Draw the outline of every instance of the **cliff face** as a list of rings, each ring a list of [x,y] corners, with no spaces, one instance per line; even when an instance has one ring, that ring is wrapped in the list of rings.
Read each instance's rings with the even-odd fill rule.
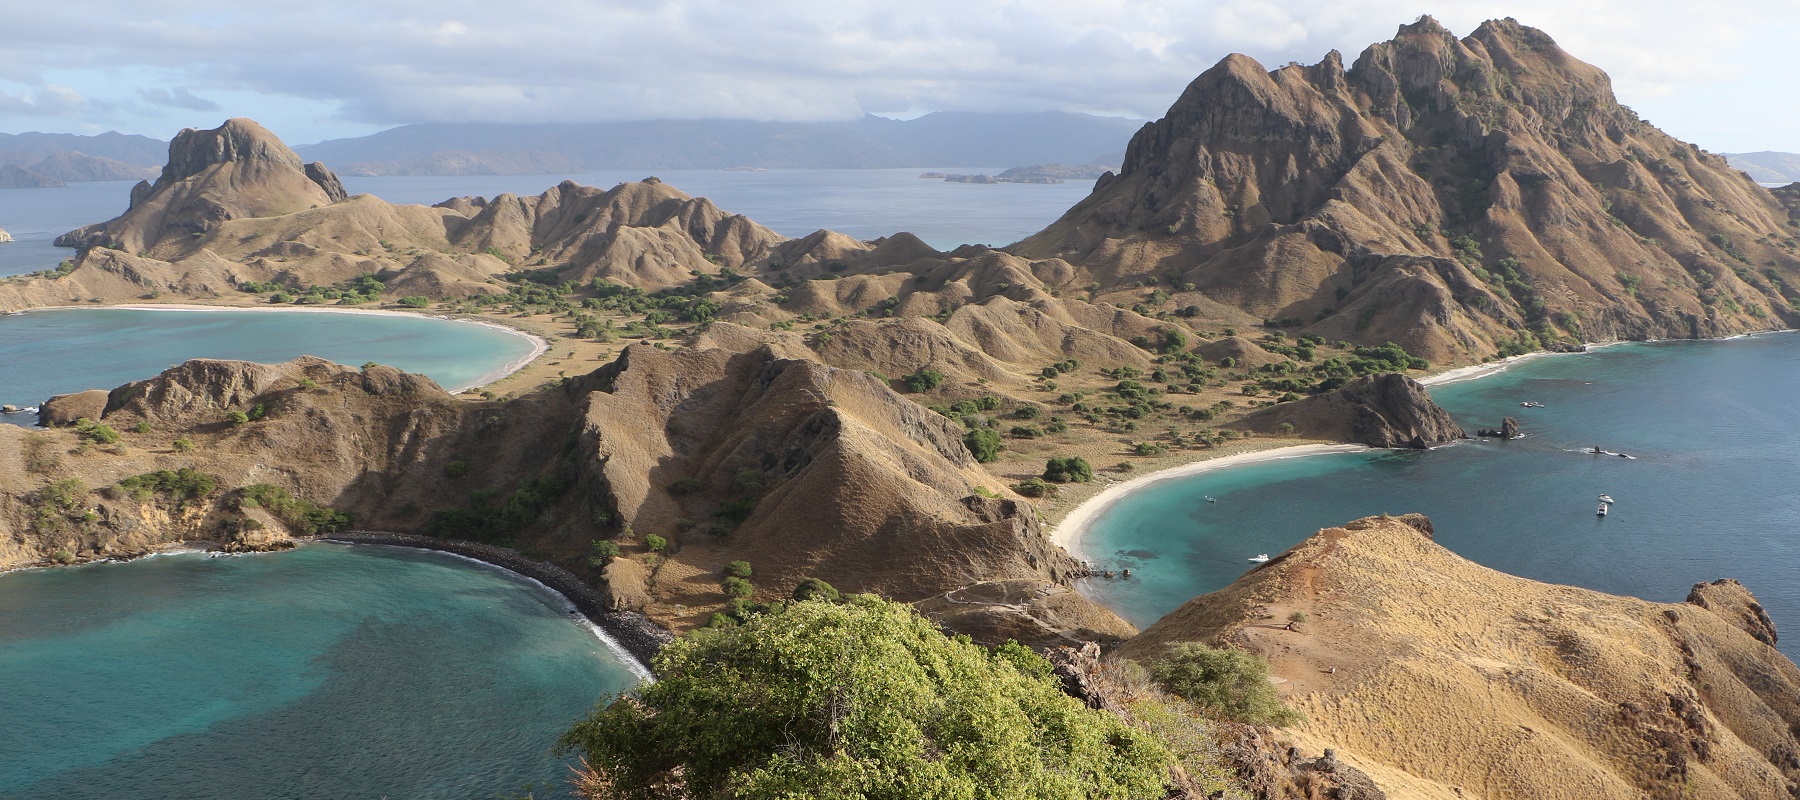
[[[1589,339],[1703,336],[1792,324],[1791,287],[1800,277],[1795,235],[1800,219],[1722,159],[1667,136],[1617,103],[1605,73],[1566,54],[1544,33],[1509,20],[1488,22],[1460,40],[1427,17],[1368,48],[1347,71],[1335,51],[1318,64],[1267,71],[1246,56],[1232,55],[1196,79],[1163,117],[1135,135],[1121,171],[1049,228],[1009,249],[1031,258],[1062,257],[1108,287],[1153,276],[1262,318],[1282,320],[1331,339],[1398,342],[1435,362],[1484,356],[1528,331],[1538,338]]]
[[[1284,434],[1302,437],[1365,444],[1376,447],[1421,449],[1467,437],[1466,432],[1430,398],[1424,386],[1403,375],[1389,373],[1362,377],[1327,393],[1273,406],[1250,414],[1237,426],[1266,434]]]
[[[1131,640],[1120,653],[1134,659],[1152,658],[1174,641],[1201,641],[1245,647],[1269,657],[1290,704],[1307,717],[1289,736],[1311,752],[1328,747],[1373,778],[1391,797],[1786,798],[1794,796],[1800,771],[1800,668],[1772,648],[1774,629],[1746,589],[1730,581],[1698,586],[1687,603],[1663,604],[1526,580],[1479,567],[1432,542],[1430,521],[1416,516],[1371,518],[1324,530],[1221,591],[1195,598]],[[1297,610],[1307,617],[1292,633],[1274,622]]]

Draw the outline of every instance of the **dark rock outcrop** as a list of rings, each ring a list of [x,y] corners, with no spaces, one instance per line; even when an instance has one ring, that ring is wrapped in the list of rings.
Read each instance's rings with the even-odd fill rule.
[[[1279,434],[1364,444],[1377,447],[1421,449],[1467,437],[1466,432],[1441,408],[1432,401],[1424,386],[1403,375],[1392,373],[1362,377],[1333,391],[1260,410],[1237,423],[1237,427],[1268,434]]]
[[[1477,436],[1510,440],[1519,437],[1519,425],[1513,417],[1505,417],[1499,429],[1482,428],[1478,430]]]
[[[1686,599],[1688,603],[1710,610],[1734,622],[1736,626],[1758,640],[1773,647],[1778,643],[1778,635],[1774,624],[1764,608],[1741,582],[1731,579],[1722,579],[1708,583],[1700,583],[1695,585]]]

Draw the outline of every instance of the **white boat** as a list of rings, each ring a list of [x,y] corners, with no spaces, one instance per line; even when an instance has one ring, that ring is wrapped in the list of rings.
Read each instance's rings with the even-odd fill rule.
[[[1609,505],[1614,503],[1616,501],[1609,495],[1605,494],[1601,494],[1598,498],[1601,503]]]
[[[1217,500],[1211,496],[1203,496],[1206,503],[1216,504]]]
[[[1608,513],[1608,505],[1605,503],[1601,503],[1596,511],[1596,515],[1600,517],[1605,517]]]
[[[1542,403],[1534,401],[1521,401],[1520,406],[1528,408],[1543,408],[1544,406]]]
[[[1264,563],[1270,561],[1270,557],[1267,553],[1262,553],[1247,559],[1251,562],[1258,563]]]

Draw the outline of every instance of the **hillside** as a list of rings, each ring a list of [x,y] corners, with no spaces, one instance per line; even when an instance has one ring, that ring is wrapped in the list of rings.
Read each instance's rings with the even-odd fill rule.
[[[1698,585],[1685,603],[1656,603],[1526,580],[1477,566],[1432,542],[1430,521],[1416,516],[1366,519],[1320,532],[1218,592],[1194,598],[1121,648],[1124,658],[1148,659],[1173,642],[1197,641],[1243,646],[1269,658],[1290,704],[1306,716],[1290,737],[1308,751],[1328,748],[1369,775],[1392,798],[1789,798],[1800,776],[1800,669],[1774,649],[1775,630],[1748,591],[1732,580]],[[1307,616],[1294,632],[1276,623],[1297,610]]]
[[[302,156],[334,164],[347,175],[398,175],[536,174],[608,169],[855,168],[995,166],[1019,163],[1086,163],[1106,153],[1115,153],[1141,121],[1056,112],[1034,113],[939,112],[904,121],[871,116],[844,122],[795,123],[740,120],[674,120],[598,123],[519,124],[495,123],[442,123],[407,125],[359,138],[332,140],[295,148]]]
[[[1800,154],[1768,151],[1761,151],[1752,153],[1733,153],[1723,154],[1733,167],[1744,171],[1754,180],[1763,183],[1788,183],[1800,181]]]
[[[42,163],[48,158],[66,154],[78,154],[117,162],[140,169],[153,169],[161,164],[166,151],[166,143],[150,137],[109,132],[93,135],[28,132],[16,134],[0,133],[0,165],[10,164],[28,167]]]
[[[1335,51],[1313,66],[1291,65],[1271,72],[1243,55],[1231,55],[1195,80],[1166,114],[1133,137],[1122,170],[1048,229],[1008,249],[1026,258],[1060,258],[1078,266],[1073,283],[1095,282],[1121,295],[1141,283],[1167,287],[1175,304],[1205,300],[1231,306],[1299,334],[1363,341],[1392,340],[1434,361],[1467,360],[1535,349],[1545,342],[1709,336],[1788,326],[1800,318],[1789,304],[1800,297],[1800,220],[1718,156],[1665,135],[1616,101],[1607,74],[1561,50],[1548,35],[1510,20],[1487,22],[1461,40],[1427,17],[1363,52],[1347,70]]]

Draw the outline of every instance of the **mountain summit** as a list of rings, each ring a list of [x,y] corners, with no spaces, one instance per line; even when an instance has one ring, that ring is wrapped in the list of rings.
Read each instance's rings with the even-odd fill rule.
[[[1244,55],[1231,55],[1193,81],[1164,117],[1134,136],[1122,169],[1048,229],[1010,248],[1030,258],[1060,257],[1085,268],[1086,278],[1113,287],[1160,280],[1278,323],[1331,338],[1395,341],[1437,362],[1533,349],[1557,341],[1709,336],[1791,325],[1800,318],[1790,307],[1800,275],[1795,221],[1770,193],[1714,155],[1666,135],[1617,102],[1606,73],[1567,54],[1545,33],[1510,20],[1486,22],[1462,40],[1426,16],[1370,48],[1346,71],[1336,51],[1314,66],[1289,65],[1271,72]]]

